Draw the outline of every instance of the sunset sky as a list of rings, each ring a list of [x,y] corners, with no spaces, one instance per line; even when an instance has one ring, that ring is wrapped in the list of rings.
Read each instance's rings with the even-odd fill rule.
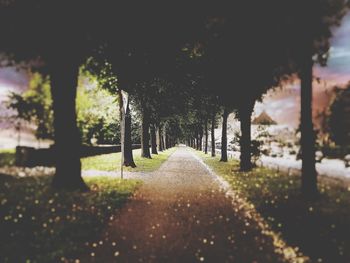
[[[341,26],[333,31],[334,35],[331,42],[332,46],[330,52],[330,56],[327,67],[323,67],[315,66],[314,71],[314,75],[322,79],[321,83],[314,83],[314,109],[317,111],[323,110],[329,98],[329,92],[334,85],[345,85],[350,79],[350,13],[344,18]],[[265,97],[262,103],[257,103],[255,109],[255,114],[259,114],[263,109],[275,120],[281,124],[287,124],[293,127],[297,126],[299,122],[300,102],[300,88],[298,82],[286,86],[282,89],[271,90]],[[8,91],[20,91],[26,89],[27,85],[27,78],[25,72],[19,72],[11,68],[0,68],[0,102],[7,98]],[[5,110],[3,105],[0,105],[0,111],[3,112]]]
[[[331,41],[330,57],[326,67],[314,66],[314,76],[322,79],[321,83],[314,83],[313,96],[313,106],[315,111],[322,111],[327,103],[329,99],[330,90],[336,85],[344,85],[350,81],[350,13],[344,17],[341,26],[333,31],[333,37]],[[282,89],[272,90],[266,95],[262,103],[257,103],[255,109],[255,114],[259,114],[263,109],[276,121],[281,124],[286,124],[295,127],[299,124],[300,110],[300,84],[296,82],[296,83],[286,86]]]

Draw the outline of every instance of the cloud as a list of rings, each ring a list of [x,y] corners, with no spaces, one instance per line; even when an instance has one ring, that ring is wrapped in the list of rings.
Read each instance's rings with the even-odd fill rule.
[[[314,66],[314,75],[321,78],[321,84],[315,81],[313,84],[313,106],[314,112],[321,111],[327,106],[331,97],[331,91],[334,86],[339,85],[344,85],[350,81],[350,13],[344,17],[341,26],[333,30],[333,37],[331,40],[330,56],[326,67]],[[281,89],[276,89],[268,92],[268,93],[264,98],[262,103],[256,103],[255,111],[258,115],[263,109],[275,120],[281,124],[285,124],[296,127],[299,123],[300,113],[300,82],[295,81],[295,83],[286,85]]]
[[[28,78],[26,73],[22,70],[16,70],[15,68],[11,67],[7,67],[5,68],[0,68],[0,85],[2,89],[7,88],[13,90],[22,91],[27,87],[28,83]]]

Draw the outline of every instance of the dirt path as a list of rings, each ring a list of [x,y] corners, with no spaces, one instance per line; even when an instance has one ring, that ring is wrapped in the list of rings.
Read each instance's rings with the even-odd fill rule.
[[[248,215],[242,207],[223,192],[214,178],[200,161],[196,159],[189,149],[181,147],[148,179],[135,196],[120,212],[107,230],[102,244],[90,248],[94,256],[80,262],[203,262],[264,262],[283,262],[282,257],[274,252],[275,248],[271,238],[263,234],[256,221]]]

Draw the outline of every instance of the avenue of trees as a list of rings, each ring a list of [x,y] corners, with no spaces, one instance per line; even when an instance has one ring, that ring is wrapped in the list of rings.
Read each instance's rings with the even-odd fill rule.
[[[240,147],[241,151],[240,166],[244,172],[252,169],[251,117],[255,102],[268,90],[298,77],[301,82],[301,129],[302,167],[302,193],[309,198],[317,195],[317,176],[315,166],[315,134],[312,121],[312,88],[313,74],[312,69],[314,64],[326,65],[332,28],[339,25],[350,4],[348,0],[291,0],[245,1],[208,3],[193,1],[183,4],[152,1],[124,4],[100,1],[74,1],[14,0],[1,2],[0,12],[1,46],[2,65],[12,65],[31,68],[50,78],[52,101],[56,172],[53,182],[54,187],[59,188],[88,190],[81,176],[79,150],[82,140],[78,127],[76,107],[76,97],[80,68],[83,64],[89,73],[96,77],[102,88],[119,98],[119,116],[126,124],[120,138],[125,141],[125,165],[134,166],[130,142],[132,126],[130,105],[141,121],[142,157],[149,158],[159,150],[170,147],[177,142],[184,142],[196,148],[215,155],[215,141],[212,137],[212,145],[208,146],[208,135],[213,136],[219,118],[223,119],[222,161],[227,161],[226,147],[227,143],[225,127],[228,113],[235,111],[241,123]],[[128,100],[123,99],[123,91],[128,93]]]

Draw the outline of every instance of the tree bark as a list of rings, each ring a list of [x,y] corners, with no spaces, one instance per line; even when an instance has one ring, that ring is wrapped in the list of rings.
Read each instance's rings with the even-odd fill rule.
[[[215,114],[216,116],[215,112],[212,113],[211,124],[211,156],[214,157],[216,156],[215,149]]]
[[[202,146],[203,138],[203,129],[201,125],[199,135],[199,150],[202,151],[203,149],[203,144]]]
[[[205,142],[204,151],[206,155],[208,152],[208,122],[206,119],[205,124]]]
[[[158,126],[157,135],[157,139],[158,151],[163,151],[163,148],[161,140],[162,136],[162,129],[160,123]]]
[[[149,146],[150,138],[149,131],[150,123],[150,119],[148,113],[148,112],[144,107],[142,110],[142,125],[141,130],[142,128],[141,135],[141,157],[147,158],[151,158],[150,148]]]
[[[164,150],[168,149],[166,147],[165,139],[166,139],[165,131],[165,127],[162,132],[161,141],[163,150]]]
[[[241,131],[240,146],[240,170],[243,171],[249,171],[252,169],[251,154],[251,115],[253,110],[254,104],[253,102],[253,105],[246,105],[246,107],[240,110],[239,114],[240,118]]]
[[[221,157],[220,161],[222,162],[226,162],[228,161],[227,156],[227,121],[229,113],[226,107],[225,106],[222,118],[223,119],[222,124],[222,129],[221,146]]]
[[[79,68],[79,65],[71,65],[65,59],[54,64],[55,67],[51,69],[50,75],[51,81],[51,89],[53,101],[54,121],[53,123],[55,132],[55,137],[54,154],[56,170],[52,183],[54,188],[58,189],[87,191],[88,189],[81,176],[81,164],[80,160],[81,140],[78,128],[76,122],[76,106],[75,102],[76,98],[76,92]]]
[[[300,76],[301,82],[301,122],[300,126],[301,132],[301,148],[302,170],[301,180],[302,182],[302,193],[305,197],[312,198],[316,196],[318,192],[317,183],[317,174],[315,166],[315,133],[313,128],[312,111],[312,87],[313,69],[312,71],[313,64],[311,56],[309,56],[308,60],[302,68]]]
[[[126,111],[124,116],[125,120],[124,137],[124,165],[128,167],[129,166],[133,168],[137,167],[136,166],[136,165],[133,158],[132,144],[131,135],[131,117],[129,105],[129,101],[127,102]]]
[[[151,124],[150,128],[151,134],[151,148],[152,154],[158,154],[157,149],[156,133],[156,129],[154,124]]]
[[[165,145],[166,149],[169,149],[170,148],[169,141],[169,137],[167,133],[165,131]]]

